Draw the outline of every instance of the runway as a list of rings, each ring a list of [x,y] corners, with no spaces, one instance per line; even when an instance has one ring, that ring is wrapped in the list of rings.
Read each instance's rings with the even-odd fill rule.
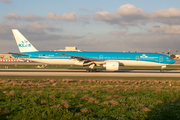
[[[0,76],[102,76],[122,77],[180,77],[180,70],[164,70],[164,73],[160,73],[160,71],[158,70],[121,70],[114,72],[108,72],[103,70],[96,72],[87,72],[84,70],[80,69],[0,69]]]

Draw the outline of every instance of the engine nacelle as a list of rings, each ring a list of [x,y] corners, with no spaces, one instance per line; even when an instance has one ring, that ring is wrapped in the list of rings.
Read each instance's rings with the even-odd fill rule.
[[[119,70],[119,62],[117,61],[107,61],[106,64],[103,65],[103,67],[105,67],[107,71],[115,71]]]

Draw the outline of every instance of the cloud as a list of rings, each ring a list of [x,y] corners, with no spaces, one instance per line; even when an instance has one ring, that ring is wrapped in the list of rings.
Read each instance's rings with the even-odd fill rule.
[[[8,47],[9,42],[7,41],[11,41],[10,45],[11,44],[12,45],[13,44],[12,40],[14,40],[12,32],[12,29],[16,29],[15,28],[19,29],[23,26],[17,25],[17,24],[13,22],[13,23],[0,22],[0,46],[2,50],[3,51],[7,49],[7,48],[10,49],[10,47]]]
[[[85,8],[79,8],[80,12],[81,11],[89,12],[90,11]]]
[[[143,20],[148,18],[146,12],[142,11],[144,10],[140,8],[138,8],[135,6],[130,4],[126,4],[121,6],[120,6],[116,12],[114,13],[110,13],[106,11],[97,12],[94,16],[94,19],[97,20],[104,21],[111,24],[118,24],[126,26],[127,25],[136,25],[140,23],[142,23],[145,21]]]
[[[30,14],[26,16],[21,16],[15,13],[10,13],[4,16],[5,19],[11,20],[15,20],[30,21],[37,21],[48,20],[63,21],[76,21],[78,20],[78,16],[76,12],[74,12],[67,14],[69,13],[65,13],[61,16],[62,15],[58,16],[55,16],[57,15],[53,12],[49,12],[51,13],[48,13],[46,17],[42,17],[32,14]]]
[[[151,32],[156,33],[172,34],[180,34],[180,25],[171,25],[173,26],[167,25],[156,25],[154,26],[150,26],[148,30]]]
[[[0,21],[0,39],[8,39],[9,41],[9,36],[10,36],[13,34],[11,33],[12,29],[18,29],[24,31],[26,32],[24,33],[28,33],[45,36],[45,33],[46,35],[49,31],[50,32],[62,31],[62,29],[53,27],[53,26],[49,24],[45,24],[38,22],[34,22],[30,24],[21,25],[14,22],[10,23],[3,22],[1,23]]]
[[[37,29],[47,29],[51,26],[48,24],[40,24],[40,23],[36,21],[37,22],[33,22],[30,26]]]
[[[116,12],[117,15],[130,17],[133,16],[133,17],[136,16],[145,17],[146,15],[146,13],[142,10],[144,9],[138,8],[136,6],[129,4],[125,4],[127,5],[123,5],[119,8],[118,9]]]
[[[180,15],[180,8],[170,8],[168,9],[162,9],[155,11],[151,13],[151,17],[155,18],[156,17],[166,17],[164,18],[171,17],[179,17]]]
[[[126,31],[114,31],[110,32],[110,35],[124,35],[128,32]]]
[[[179,22],[180,16],[180,8],[170,8],[168,9],[162,9],[155,11],[150,14],[150,17],[153,21],[158,22],[159,22],[170,25],[175,25],[180,24],[180,20]]]
[[[82,25],[89,24],[93,17],[94,20],[103,21],[110,24],[116,24],[124,26],[136,26],[140,24],[155,23],[159,23],[171,25],[180,25],[180,8],[173,8],[156,10],[156,11],[149,13],[147,13],[142,9],[130,4],[126,4],[121,6],[113,13],[111,13],[107,11],[103,11],[101,8],[100,11],[93,15],[90,15],[90,14],[78,16],[76,12],[75,11],[71,13],[65,13],[62,15],[56,15],[56,13],[52,12],[50,12],[45,16],[42,17],[37,15],[31,14],[24,16],[19,15],[16,13],[10,13],[4,16],[5,19],[10,20],[15,20],[28,21],[28,22],[52,20],[53,21],[79,21],[84,24]],[[84,8],[79,8],[79,10],[89,12],[87,11],[91,12],[90,11]]]
[[[139,37],[137,36],[146,37],[147,35],[147,33],[136,32],[134,33],[129,33],[128,36]]]
[[[89,24],[92,17],[92,15],[86,14],[88,15],[83,15],[79,16],[79,21],[84,25]]]
[[[142,9],[130,4],[126,4],[119,7],[118,10],[113,13],[109,13],[108,11],[104,11],[98,12],[95,14],[94,14],[93,18],[96,20],[102,21],[106,22],[110,24],[117,24],[125,26],[128,26],[141,24],[152,23],[157,22],[170,25],[179,25],[180,23],[180,8],[175,8],[163,9],[157,10],[153,12],[149,13],[147,13]]]
[[[51,12],[43,16],[39,16],[34,14],[30,14],[22,17],[19,13],[10,13],[4,16],[5,22],[0,22],[0,40],[3,41],[0,45],[5,49],[10,48],[8,45],[9,41],[14,39],[11,30],[13,28],[19,29],[20,32],[31,41],[34,42],[38,49],[42,48],[46,50],[49,49],[53,50],[54,49],[70,45],[74,46],[75,45],[81,48],[86,50],[103,51],[121,51],[120,45],[122,44],[122,36],[125,36],[124,40],[125,42],[125,51],[146,51],[150,52],[155,51],[165,51],[169,48],[178,49],[179,47],[180,25],[180,8],[173,8],[157,10],[151,13],[147,13],[142,9],[130,4],[120,6],[114,13],[100,9],[97,13],[93,15],[93,12],[89,10],[89,13],[84,15],[78,16],[76,12],[68,13],[57,15],[57,13]],[[86,34],[87,36],[77,35],[82,32],[84,28],[89,28],[89,22],[95,23],[92,19],[110,24],[115,26],[110,26],[109,34],[105,33],[106,35],[102,35],[98,37],[94,34]],[[72,34],[68,33],[60,28],[59,27],[58,23],[62,23],[58,21],[71,21],[73,28],[74,22],[82,23],[83,25],[88,24],[86,27],[81,27],[82,29]],[[93,29],[104,28],[96,26],[84,32],[93,33]],[[68,30],[65,24],[70,24],[65,22],[64,25],[63,24],[64,30]],[[104,25],[105,28],[107,24],[101,24],[100,26]],[[82,11],[86,11],[86,9],[81,9]],[[139,24],[143,24],[143,26],[138,26]],[[104,30],[100,33],[104,34]],[[91,25],[98,25],[96,23]],[[160,25],[153,25],[158,23]],[[97,45],[102,44],[100,47]],[[128,27],[132,25],[134,27]],[[126,25],[127,27],[122,27]],[[127,29],[129,31],[127,34]]]
[[[4,18],[10,20],[18,20],[29,21],[33,21],[42,20],[42,18],[41,17],[36,15],[30,14],[26,16],[21,16],[15,13],[10,13],[6,15],[5,14]]]
[[[8,3],[9,2],[11,2],[11,0],[0,0],[0,1]]]
[[[4,34],[9,32],[10,31],[12,30],[10,29],[16,28],[20,28],[22,26],[19,26],[15,23],[7,23],[3,22],[1,23],[0,21],[0,34]]]
[[[59,37],[62,39],[67,39],[71,40],[76,39],[80,39],[84,38],[84,36],[80,36],[70,35],[60,35]]]
[[[18,51],[13,35],[11,28],[12,29],[18,29],[26,38],[32,42],[38,50],[49,50],[49,49],[53,50],[57,48],[59,48],[59,46],[62,46],[64,48],[65,45],[61,43],[66,43],[66,45],[72,44],[73,46],[73,42],[83,39],[86,36],[82,36],[67,34],[62,34],[61,30],[58,34],[57,34],[50,32],[46,32],[52,29],[56,29],[51,26],[51,25],[35,22],[31,24],[23,25],[19,25],[16,23],[7,23],[3,22],[2,24],[0,21],[0,40],[1,44],[0,45],[0,49],[1,53],[12,51],[13,51],[12,46],[17,49],[15,50]],[[43,46],[42,44],[43,42]]]
[[[64,31],[60,28],[57,28],[50,24],[45,23],[41,23],[38,21],[34,21],[36,22],[32,22],[31,24],[24,25],[23,27],[24,29],[28,29],[30,31],[35,33],[42,34],[43,33],[44,34],[48,32],[57,32]]]
[[[94,16],[95,19],[97,20],[101,20],[104,21],[102,20],[107,21],[113,20],[115,16],[112,14],[106,11],[100,11],[102,12],[97,12]]]
[[[78,20],[78,16],[76,12],[74,12],[67,14],[69,13],[65,13],[61,16],[62,15],[58,16],[55,16],[57,15],[53,12],[51,12],[47,14],[46,18],[50,20],[63,21],[67,20],[70,21],[74,21]]]
[[[36,37],[37,40],[37,37],[42,38],[42,40],[56,40],[60,39],[65,40],[71,40],[80,39],[84,38],[84,36],[68,35],[64,35],[61,33],[58,34],[60,35],[53,34],[48,32],[51,31],[49,32],[63,31],[62,29],[53,27],[52,25],[38,22],[36,22],[38,21],[34,22],[30,24],[23,25],[19,25],[16,23],[1,23],[0,21],[0,37],[1,35],[0,40],[3,36],[4,40],[6,38],[10,38],[6,36],[10,36],[12,35],[11,31],[13,30],[11,29],[18,29],[19,31],[23,31],[27,36]],[[35,39],[34,37],[32,40]]]

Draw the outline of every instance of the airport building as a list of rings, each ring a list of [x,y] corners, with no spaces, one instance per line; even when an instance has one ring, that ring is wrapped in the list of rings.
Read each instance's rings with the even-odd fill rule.
[[[9,59],[14,58],[11,54],[0,54],[0,59]]]
[[[180,59],[180,55],[175,55],[175,58],[179,60]]]
[[[67,47],[64,48],[66,49],[58,49],[53,51],[79,51],[80,52],[85,50],[76,49],[78,48],[76,47],[67,46]]]
[[[13,57],[11,54],[0,54],[0,62],[24,62],[24,59],[20,58]]]

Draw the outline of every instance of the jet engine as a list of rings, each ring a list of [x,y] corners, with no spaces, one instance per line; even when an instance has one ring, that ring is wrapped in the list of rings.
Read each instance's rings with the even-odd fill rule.
[[[106,68],[107,71],[115,71],[119,70],[119,62],[117,61],[107,61],[106,64],[103,64],[103,67]]]

